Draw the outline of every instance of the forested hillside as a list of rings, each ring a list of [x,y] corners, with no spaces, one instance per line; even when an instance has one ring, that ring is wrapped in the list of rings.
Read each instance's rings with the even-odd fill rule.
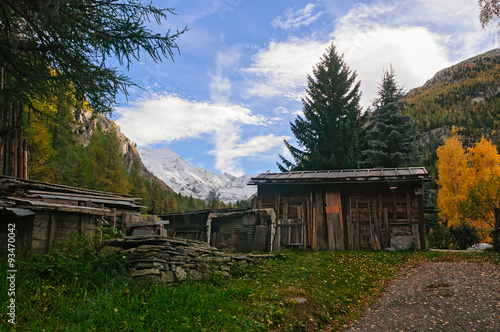
[[[461,135],[465,146],[470,147],[484,136],[500,147],[500,137],[499,133],[500,121],[500,49],[495,49],[488,52],[462,62],[449,68],[443,69],[421,87],[409,91],[406,96],[407,105],[404,112],[411,116],[415,123],[416,129],[420,137],[420,147],[425,159],[424,163],[435,179],[436,149],[449,134],[452,130]]]
[[[102,115],[93,116],[84,105],[78,110],[74,110],[64,94],[55,99],[35,102],[35,108],[24,112],[24,122],[28,124],[25,132],[30,153],[29,163],[30,179],[67,185],[132,195],[141,199],[140,204],[146,207],[144,213],[155,214],[213,208],[226,208],[225,204],[216,200],[207,203],[193,198],[177,194],[145,168],[133,143],[122,134],[114,122]]]

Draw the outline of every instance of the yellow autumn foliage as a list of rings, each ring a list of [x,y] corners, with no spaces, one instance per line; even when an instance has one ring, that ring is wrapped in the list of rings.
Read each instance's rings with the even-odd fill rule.
[[[457,225],[462,219],[459,209],[460,203],[465,201],[467,196],[471,178],[471,172],[468,166],[467,156],[457,136],[452,136],[445,140],[444,144],[437,149],[438,160],[436,164],[439,176],[438,183],[439,187],[437,203],[440,209],[440,217],[448,222],[449,225]]]
[[[456,135],[446,139],[445,144],[437,149],[438,160],[437,165],[439,180],[438,205],[440,209],[440,217],[448,222],[448,226],[457,225],[466,220],[485,230],[494,225],[494,208],[499,206],[500,198],[500,157],[496,147],[484,137],[474,147],[464,150],[460,141]]]

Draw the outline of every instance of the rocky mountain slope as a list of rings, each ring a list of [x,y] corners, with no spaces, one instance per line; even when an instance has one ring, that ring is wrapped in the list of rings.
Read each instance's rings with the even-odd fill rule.
[[[246,200],[256,193],[256,187],[246,185],[250,181],[251,175],[246,175],[238,177],[228,174],[217,175],[210,171],[190,165],[178,155],[167,148],[161,149],[152,149],[140,147],[138,151],[146,167],[150,170],[176,192],[186,196],[191,196],[205,201],[216,198],[226,203],[234,203],[237,201]]]
[[[407,104],[404,112],[414,120],[417,132],[420,136],[420,146],[425,159],[424,164],[431,172],[435,176],[436,149],[452,131],[460,135],[465,146],[472,146],[484,136],[500,147],[500,49],[497,48],[466,60],[438,72],[421,87],[410,90],[405,97]]]
[[[172,190],[165,182],[160,179],[145,166],[133,142],[122,133],[114,121],[101,114],[95,115],[94,117],[90,111],[80,110],[74,110],[75,119],[80,125],[76,130],[80,139],[85,146],[87,146],[95,130],[98,122],[99,122],[104,130],[114,130],[121,142],[121,151],[124,156],[128,168],[129,170],[134,160],[138,160],[140,164],[141,176],[146,179],[161,186],[165,190]]]
[[[135,159],[139,160],[141,167],[141,176],[155,183],[160,184],[163,189],[171,190],[184,196],[196,198],[206,201],[216,198],[226,203],[234,203],[238,201],[246,200],[256,193],[256,187],[246,185],[252,176],[248,175],[237,177],[228,174],[216,175],[212,172],[191,165],[169,149],[160,149],[136,148],[134,143],[122,133],[114,121],[101,114],[93,117],[91,112],[85,111],[75,111],[75,120],[81,124],[77,131],[83,144],[87,145],[98,123],[106,130],[115,130],[121,142],[121,151],[125,158],[126,163],[129,169]]]

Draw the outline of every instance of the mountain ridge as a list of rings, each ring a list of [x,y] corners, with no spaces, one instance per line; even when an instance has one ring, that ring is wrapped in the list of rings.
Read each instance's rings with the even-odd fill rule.
[[[248,200],[256,193],[256,188],[247,185],[253,175],[244,175],[239,177],[225,173],[218,175],[211,171],[196,167],[188,163],[184,159],[167,148],[157,149],[152,149],[145,147],[139,147],[138,152],[146,167],[162,180],[177,193],[206,201],[214,199],[218,199],[226,203],[236,203],[237,201]]]

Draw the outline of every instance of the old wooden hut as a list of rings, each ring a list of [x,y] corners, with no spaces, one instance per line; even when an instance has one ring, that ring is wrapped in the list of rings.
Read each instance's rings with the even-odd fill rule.
[[[114,227],[124,230],[127,224],[136,223],[142,221],[141,206],[136,204],[136,198],[130,196],[41,182],[4,176],[0,176],[0,247],[7,248],[8,235],[12,236],[11,225],[15,223],[15,237],[18,250],[25,250],[37,253],[47,252],[49,248],[54,242],[66,239],[74,232],[81,234],[89,234],[94,233],[97,227]]]
[[[429,175],[424,167],[401,168],[367,169],[316,171],[304,171],[277,173],[264,173],[252,178],[250,184],[259,186],[256,203],[258,208],[272,208],[275,212],[277,221],[273,249],[288,247],[310,248],[314,250],[371,250],[392,249],[396,250],[410,248],[423,249],[425,245],[425,233],[423,195],[423,181],[429,180]]]
[[[168,235],[188,239],[194,239],[204,241],[219,249],[231,252],[271,251],[276,221],[273,209],[257,209],[244,208],[240,209],[232,209],[202,210],[189,212],[173,213],[158,216],[164,220],[168,220],[168,224],[164,225]]]

